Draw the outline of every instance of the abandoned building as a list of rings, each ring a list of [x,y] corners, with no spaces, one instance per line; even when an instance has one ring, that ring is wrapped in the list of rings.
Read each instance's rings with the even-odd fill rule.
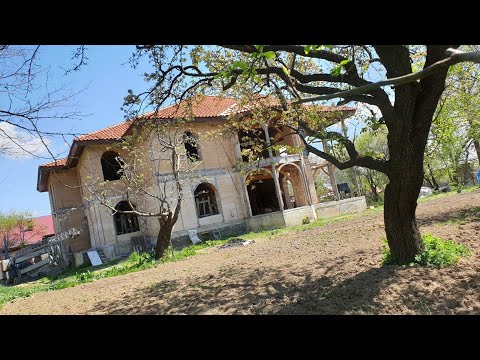
[[[206,96],[192,106],[193,120],[185,124],[184,134],[186,152],[190,160],[198,163],[197,170],[202,180],[192,180],[188,187],[184,187],[185,194],[179,218],[173,229],[172,239],[177,246],[190,244],[189,231],[195,230],[199,237],[204,239],[237,235],[249,230],[289,226],[300,223],[307,217],[312,220],[347,212],[361,211],[366,208],[365,199],[360,197],[320,204],[317,197],[312,169],[305,151],[292,154],[280,154],[272,149],[263,152],[256,164],[245,164],[241,172],[239,165],[247,158],[242,158],[242,133],[227,137],[206,138],[205,134],[229,120],[229,116],[235,112],[236,103],[235,99]],[[119,177],[113,161],[118,155],[108,147],[128,134],[136,122],[135,118],[77,138],[72,143],[68,158],[40,165],[38,171],[37,191],[49,193],[55,229],[57,233],[73,228],[82,229],[82,234],[70,242],[69,251],[73,253],[94,249],[102,250],[106,258],[114,258],[132,251],[132,239],[141,236],[154,244],[159,228],[159,222],[154,218],[138,217],[132,214],[113,213],[110,209],[90,199],[88,190],[85,185],[92,176],[115,182]],[[267,144],[274,140],[278,143],[301,149],[303,143],[300,137],[281,128],[274,128],[266,125],[262,128],[250,130],[257,136],[262,136]],[[177,106],[170,106],[157,111],[152,116],[158,121],[178,117]],[[353,115],[356,110],[348,107],[321,107],[321,111],[337,113],[339,121]],[[117,209],[130,210],[124,198],[113,199]],[[245,173],[245,165],[252,167],[252,173]]]

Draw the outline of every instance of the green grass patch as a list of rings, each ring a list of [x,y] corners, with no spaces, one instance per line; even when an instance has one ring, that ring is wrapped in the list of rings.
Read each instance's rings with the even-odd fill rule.
[[[412,266],[416,264],[428,267],[445,267],[453,265],[462,257],[470,255],[471,251],[466,247],[451,240],[444,240],[429,234],[424,234],[422,237],[425,249],[421,254],[416,255],[415,262],[408,264]],[[384,238],[384,244],[382,252],[382,265],[388,265],[397,264],[393,259],[388,245],[386,239]]]
[[[480,207],[472,207],[474,208],[466,209],[462,210],[457,213],[449,218],[449,219],[441,221],[437,222],[443,225],[450,224],[463,224],[469,222],[476,221],[480,221]]]
[[[22,285],[14,286],[6,286],[0,285],[0,305],[14,300],[18,298],[28,297],[34,293],[44,290],[42,286],[36,285],[38,286],[20,286]]]
[[[15,286],[0,286],[0,306],[17,298],[27,297],[34,293],[44,291],[53,291],[76,286],[80,284],[91,282],[100,279],[109,277],[122,275],[158,266],[159,264],[177,261],[197,254],[199,250],[219,245],[225,243],[228,239],[223,240],[218,240],[206,241],[199,244],[184,248],[179,251],[173,251],[169,249],[163,258],[155,261],[153,253],[132,253],[127,259],[111,261],[100,266],[93,267],[89,266],[65,271],[58,275],[47,277],[28,283]]]

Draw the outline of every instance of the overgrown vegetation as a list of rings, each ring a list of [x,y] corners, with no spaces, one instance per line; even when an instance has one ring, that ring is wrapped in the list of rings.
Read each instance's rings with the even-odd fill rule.
[[[462,257],[470,255],[470,250],[463,245],[450,240],[444,240],[429,234],[424,234],[422,237],[425,249],[424,251],[416,256],[414,263],[410,263],[411,267],[415,264],[428,267],[445,267],[453,265]],[[390,265],[395,264],[386,240],[384,239],[382,265]]]

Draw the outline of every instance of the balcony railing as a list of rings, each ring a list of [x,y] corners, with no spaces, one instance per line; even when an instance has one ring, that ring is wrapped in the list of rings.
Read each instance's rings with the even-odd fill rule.
[[[260,159],[256,161],[254,161],[248,164],[246,164],[248,168],[266,167],[269,166],[276,164],[290,163],[292,162],[301,161],[301,155],[297,154],[289,154],[291,155],[282,156],[278,156],[270,158]]]

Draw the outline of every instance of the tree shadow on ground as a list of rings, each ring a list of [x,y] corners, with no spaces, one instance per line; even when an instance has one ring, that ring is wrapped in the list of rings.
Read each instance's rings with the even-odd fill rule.
[[[341,269],[347,259],[339,259],[334,265],[323,270],[323,275],[317,276],[293,270],[271,269],[255,269],[238,271],[234,268],[225,268],[216,275],[203,276],[185,281],[160,281],[123,298],[107,302],[99,302],[89,312],[98,312],[112,314],[194,314],[212,313],[235,314],[342,314],[359,311],[371,312],[382,305],[373,300],[381,288],[390,282],[395,269],[391,267],[375,268],[359,273],[342,281],[337,278],[343,276]]]
[[[480,207],[471,207],[473,208],[466,209],[447,211],[441,212],[436,214],[426,215],[419,216],[417,220],[420,226],[429,226],[435,224],[455,223],[470,222],[480,222]]]
[[[185,282],[179,281],[160,281],[123,298],[95,304],[89,313],[126,314],[294,314],[352,314],[405,313],[428,314],[480,314],[478,295],[480,288],[480,276],[464,277],[460,280],[429,288],[428,283],[438,283],[439,278],[438,269],[430,269],[422,274],[421,281],[415,281],[408,272],[412,269],[395,266],[387,266],[380,268],[372,268],[339,281],[336,276],[342,276],[337,272],[328,276],[328,271],[323,275],[316,277],[309,274],[300,274],[294,271],[288,272],[275,269],[255,269],[238,273],[232,268],[216,275],[203,276]],[[398,287],[392,300],[394,306],[384,299],[378,301],[378,295],[392,285]]]

